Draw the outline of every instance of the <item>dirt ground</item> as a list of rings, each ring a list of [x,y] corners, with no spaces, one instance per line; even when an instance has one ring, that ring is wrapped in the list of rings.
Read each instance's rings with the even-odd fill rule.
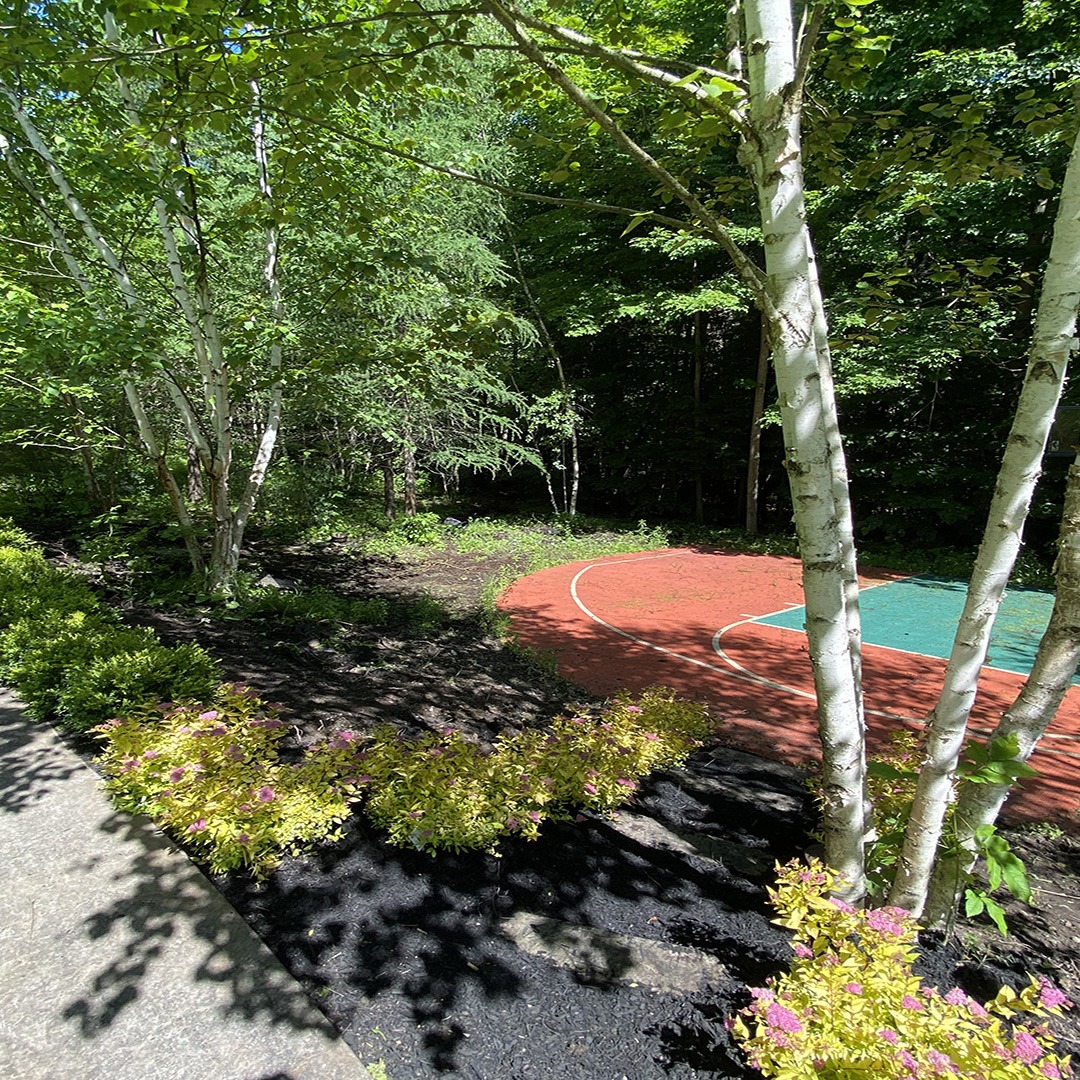
[[[553,1076],[605,1080],[746,1075],[721,1021],[747,1000],[746,987],[781,969],[787,945],[768,921],[763,877],[730,867],[712,878],[698,866],[630,847],[601,820],[550,826],[537,844],[509,845],[501,860],[481,854],[431,858],[390,847],[359,818],[337,848],[307,859],[289,860],[263,885],[235,876],[218,884],[303,983],[365,1061],[386,1060],[390,1080],[458,1076],[484,1080],[541,1080]],[[503,729],[540,725],[567,708],[598,703],[500,639],[480,613],[481,596],[507,560],[445,550],[407,560],[364,555],[339,542],[252,553],[259,569],[306,590],[318,585],[357,598],[434,596],[451,613],[439,628],[346,627],[271,619],[232,620],[199,612],[129,606],[131,620],[154,626],[168,644],[196,639],[220,658],[228,678],[246,681],[285,706],[293,750],[345,729],[360,730],[387,720],[412,733],[448,724],[491,740]],[[1011,931],[1005,940],[992,929],[962,923],[949,944],[928,938],[924,969],[938,985],[957,984],[976,996],[990,997],[1004,980],[1023,986],[1022,972],[1047,975],[1080,1002],[1080,838],[1031,827],[1008,834],[1037,889],[1034,905],[1006,904]],[[730,760],[719,745],[696,755],[682,775],[662,774],[643,787],[638,806],[658,820],[706,823],[710,838],[773,861],[805,851],[814,814],[795,775],[780,777],[744,754]],[[498,920],[518,909],[701,949],[723,962],[729,981],[707,993],[666,994],[635,985],[589,980],[511,950],[498,935]],[[768,797],[747,804],[745,795],[775,782],[784,788],[787,811],[770,813]],[[1074,1014],[1057,1023],[1063,1052],[1080,1053],[1080,1023]],[[711,785],[726,789],[723,799],[694,803],[691,795]]]

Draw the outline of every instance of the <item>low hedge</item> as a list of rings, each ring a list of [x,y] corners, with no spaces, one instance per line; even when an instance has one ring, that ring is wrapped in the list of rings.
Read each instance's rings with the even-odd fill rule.
[[[209,700],[221,680],[218,664],[199,645],[190,644],[172,648],[162,645],[152,629],[123,626],[115,612],[102,603],[87,584],[71,571],[52,566],[28,537],[9,522],[0,520],[0,676],[19,692],[31,717],[42,720],[55,718],[66,728],[83,732],[140,703],[159,698]]]

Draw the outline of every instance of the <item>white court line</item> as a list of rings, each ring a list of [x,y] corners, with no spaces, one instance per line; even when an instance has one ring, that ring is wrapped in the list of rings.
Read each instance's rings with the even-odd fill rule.
[[[747,669],[728,656],[719,645],[719,640],[724,633],[736,627],[789,610],[785,609],[731,623],[717,631],[712,637],[712,646],[717,655],[729,666],[723,667],[706,662],[641,638],[606,621],[589,608],[580,597],[578,585],[585,574],[597,567],[613,566],[629,562],[657,560],[685,555],[685,550],[602,563],[590,563],[575,574],[570,583],[570,596],[577,607],[591,620],[623,638],[668,656],[728,677],[788,693],[816,702],[816,694],[772,680]],[[923,724],[922,719],[885,711],[866,709],[867,714],[911,724]],[[1039,747],[1046,753],[1080,759],[1080,753],[1046,747]],[[989,729],[970,728],[971,733],[986,737],[992,733]],[[1076,739],[1076,735],[1059,734],[1053,735],[1047,733],[1043,738]],[[791,630],[784,627],[774,627],[780,630]],[[898,653],[906,650],[892,649]],[[872,646],[880,648],[889,648],[885,646]]]
[[[758,616],[746,616],[718,630],[713,637],[713,649],[719,656],[738,670],[750,673],[725,653],[719,644],[720,637],[729,630],[745,624],[755,622],[770,626],[775,629],[805,635],[805,630],[762,622],[778,614],[786,614],[787,610],[779,610]],[[948,662],[948,658],[901,648],[863,641],[863,645],[895,653]],[[885,711],[866,709],[866,714],[921,724],[923,720]],[[1040,745],[1043,739],[1069,740],[1080,741],[1080,734],[1045,732],[1040,739]],[[1000,668],[990,664],[982,664],[981,668],[1012,676],[1023,676],[1022,672]],[[816,696],[796,689],[787,688],[777,683],[770,684],[782,689],[791,689],[792,693],[813,698],[816,702]],[[1080,754],[1062,750],[1053,750],[1042,746],[1045,752],[1072,756],[1080,758]],[[968,727],[972,733],[989,736],[992,730]],[[866,588],[876,588],[892,582],[881,582]]]

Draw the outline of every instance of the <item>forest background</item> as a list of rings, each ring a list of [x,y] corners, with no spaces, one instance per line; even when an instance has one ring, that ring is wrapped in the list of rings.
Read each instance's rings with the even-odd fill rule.
[[[549,482],[557,509],[595,512],[787,530],[791,512],[771,378],[759,362],[762,320],[718,244],[656,223],[671,200],[566,104],[538,86],[488,27],[415,18],[419,5],[275,11],[275,27],[255,29],[243,11],[200,4],[118,6],[139,41],[110,38],[96,5],[60,4],[6,15],[2,265],[4,317],[2,400],[4,510],[65,529],[130,509],[174,525],[125,396],[137,388],[158,447],[198,524],[212,512],[202,494],[216,470],[242,492],[266,429],[281,424],[257,512],[260,522],[327,524],[355,497],[395,482],[410,514],[419,488],[543,507]],[[1015,402],[1073,120],[1068,88],[1078,60],[1067,52],[1074,5],[905,4],[839,5],[820,44],[804,124],[808,208],[829,310],[836,384],[861,542],[970,550],[978,538]],[[730,137],[645,85],[616,85],[582,63],[579,75],[652,153],[698,179],[741,241],[761,237],[749,187]],[[707,16],[673,4],[602,15],[676,56],[725,37],[724,9]],[[1028,524],[1028,549],[1045,554],[1058,526],[1065,458],[1051,458]],[[95,231],[74,219],[13,111],[32,116]],[[191,331],[168,251],[191,263]],[[760,480],[751,473],[751,430],[762,407]],[[590,202],[638,211],[631,217],[599,213]],[[107,244],[127,280],[120,285],[101,246]],[[174,217],[171,249],[159,223]]]

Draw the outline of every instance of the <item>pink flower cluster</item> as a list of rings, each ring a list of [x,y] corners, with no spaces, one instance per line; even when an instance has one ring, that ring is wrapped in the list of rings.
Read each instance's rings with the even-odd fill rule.
[[[774,1001],[768,1004],[765,1016],[768,1027],[787,1033],[798,1033],[803,1031],[803,1026],[796,1014],[784,1005]]]
[[[1043,976],[1040,981],[1039,1004],[1047,1008],[1064,1007],[1071,1007],[1073,1003],[1064,993]]]
[[[891,907],[872,909],[866,913],[866,924],[872,929],[880,933],[898,936],[905,934],[906,927],[901,920],[909,915],[903,909]]]

